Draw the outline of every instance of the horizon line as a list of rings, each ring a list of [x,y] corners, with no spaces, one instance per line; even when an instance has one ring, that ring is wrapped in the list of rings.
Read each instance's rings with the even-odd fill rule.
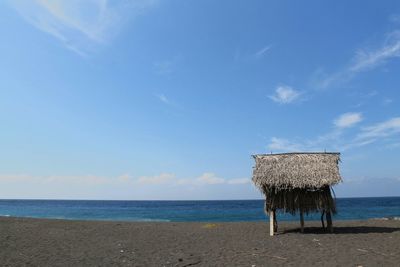
[[[0,198],[0,201],[11,201],[15,200],[28,201],[156,201],[161,202],[166,201],[164,202],[171,201],[251,201],[264,200],[263,198],[255,199],[146,199],[92,199],[70,199],[42,198]],[[365,196],[343,197],[337,197],[334,199],[365,198],[396,198],[400,197],[400,195],[395,196],[391,195],[393,196]]]

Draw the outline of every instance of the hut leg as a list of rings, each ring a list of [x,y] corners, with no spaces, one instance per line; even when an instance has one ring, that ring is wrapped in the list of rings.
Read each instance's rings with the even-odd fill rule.
[[[329,231],[329,232],[333,233],[333,229],[332,220],[331,212],[329,211],[326,212],[327,227]]]
[[[301,226],[300,224],[301,228],[301,233],[304,233],[304,218],[303,211],[300,211],[300,222]]]
[[[278,230],[277,218],[276,214],[276,210],[274,210],[273,213],[274,217],[273,215],[274,223],[274,232],[277,232]]]
[[[269,213],[270,225],[270,236],[273,236],[274,234],[274,211],[270,211]]]
[[[322,227],[324,230],[325,228],[324,220],[325,210],[323,210],[321,215],[321,219]]]

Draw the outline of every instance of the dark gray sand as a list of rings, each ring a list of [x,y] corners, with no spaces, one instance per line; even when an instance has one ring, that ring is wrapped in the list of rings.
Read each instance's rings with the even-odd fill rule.
[[[250,266],[313,266],[400,266],[400,221],[385,221],[379,220],[334,222],[336,227],[334,234],[323,233],[318,222],[306,222],[305,234],[299,233],[298,223],[280,223],[278,234],[272,238],[268,234],[268,224],[260,222],[228,223],[159,223],[78,221],[13,218],[0,217],[0,266]]]

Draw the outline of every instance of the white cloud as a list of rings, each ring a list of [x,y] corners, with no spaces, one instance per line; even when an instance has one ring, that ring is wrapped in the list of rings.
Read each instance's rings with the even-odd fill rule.
[[[0,194],[3,198],[60,199],[171,199],[192,199],[227,198],[216,194],[222,190],[231,191],[237,187],[242,186],[245,191],[249,192],[254,188],[249,185],[244,185],[250,182],[250,178],[242,179],[226,179],[219,177],[213,173],[207,172],[195,178],[179,179],[173,173],[162,173],[158,175],[150,176],[143,176],[135,178],[128,174],[114,177],[106,177],[91,175],[54,175],[46,176],[24,175],[10,175],[0,174]],[[212,194],[210,192],[211,187],[215,188]],[[221,189],[220,185],[228,185]]]
[[[322,151],[328,149],[335,150],[339,147],[335,144],[341,139],[339,138],[342,133],[341,129],[334,129],[334,130],[323,135],[318,136],[313,139],[291,140],[283,138],[272,137],[269,144],[267,145],[267,149],[272,152],[292,152],[313,151]]]
[[[348,66],[338,71],[331,74],[327,74],[319,70],[314,74],[314,84],[317,88],[324,89],[331,87],[332,85],[336,85],[347,82],[355,77],[358,73],[371,70],[387,62],[392,59],[400,57],[400,31],[397,30],[390,33],[386,36],[385,40],[381,46],[375,49],[368,49],[364,48],[357,51],[355,55],[348,65]]]
[[[163,173],[159,175],[153,176],[146,176],[140,177],[133,182],[143,185],[163,185],[184,186],[184,185],[197,186],[214,185],[225,184],[234,185],[245,184],[250,180],[247,178],[227,179],[219,177],[214,173],[210,172],[206,172],[198,177],[194,178],[179,179],[173,174],[167,173]]]
[[[345,113],[341,115],[336,119],[334,121],[335,126],[339,128],[346,128],[351,127],[358,123],[362,121],[362,114],[360,113]]]
[[[384,141],[388,144],[384,147],[392,149],[398,147],[398,139],[393,139],[393,136],[399,136],[400,132],[400,117],[395,117],[382,122],[361,128],[354,135],[344,135],[345,129],[355,125],[363,119],[361,113],[345,113],[335,120],[334,119],[335,128],[326,134],[318,136],[311,140],[303,139],[299,141],[276,137],[272,137],[267,147],[269,151],[278,152],[301,151],[317,151],[330,150],[343,151],[368,145],[378,141]]]
[[[105,184],[109,182],[106,177],[101,177],[92,175],[88,175],[86,176],[52,176],[46,177],[44,181],[42,182],[51,183],[63,183],[68,182],[66,183],[83,184],[95,185],[98,184]]]
[[[400,14],[391,14],[393,15],[389,16],[389,20],[394,23],[396,23],[400,22]]]
[[[269,98],[276,102],[283,104],[288,104],[298,100],[301,94],[299,91],[295,90],[291,87],[289,86],[283,85],[277,87],[274,95],[269,96]]]
[[[123,174],[125,175],[122,175],[118,177],[117,176],[117,181],[119,181],[121,183],[133,183],[133,179],[131,175],[127,174]]]
[[[158,185],[163,184],[174,183],[176,179],[174,174],[166,173],[162,173],[162,174],[154,176],[144,176],[140,177],[136,180],[139,184],[143,184]]]
[[[349,71],[354,72],[358,72],[371,69],[379,65],[384,63],[391,58],[400,57],[400,31],[397,31],[390,33],[386,41],[383,46],[378,49],[369,51],[364,49],[358,51],[355,57],[352,65],[350,66]]]
[[[270,45],[266,45],[260,48],[256,51],[244,51],[237,47],[234,52],[233,58],[235,62],[253,62],[262,59],[271,49],[273,45],[271,43]]]
[[[284,138],[272,137],[269,144],[267,145],[267,149],[273,153],[286,152],[296,152],[313,151],[336,150],[338,148],[334,142],[334,137],[337,133],[335,132],[320,136],[319,136],[312,140],[301,140],[299,141],[286,139]]]
[[[393,103],[394,100],[390,98],[386,97],[382,100],[383,105],[391,105],[389,104]]]
[[[171,103],[169,99],[163,94],[155,94],[156,97],[162,102],[168,105],[172,104]]]
[[[144,10],[154,5],[156,1],[152,0],[126,1],[90,0],[81,1],[79,0],[70,0],[66,1],[58,0],[33,0],[29,1],[19,0],[13,0],[8,2],[23,18],[38,29],[51,35],[61,41],[65,47],[83,56],[92,49],[94,44],[102,44],[108,42],[119,31],[122,26],[128,19],[136,16]]]
[[[287,140],[287,139],[282,138],[272,137],[270,142],[267,147],[270,151],[280,152],[285,151],[303,151],[304,149],[304,145],[300,143]]]
[[[207,173],[204,173],[200,176],[196,178],[192,179],[180,179],[176,181],[176,184],[181,185],[191,185],[195,186],[214,185],[224,184],[233,185],[237,185],[246,184],[250,182],[249,178],[243,178],[227,179],[219,177],[214,173],[209,172],[205,172]]]
[[[370,139],[381,138],[391,136],[395,134],[399,134],[400,132],[400,117],[395,117],[380,123],[378,123],[374,125],[363,128],[361,133],[358,135],[358,139]]]
[[[217,177],[214,173],[205,173],[200,176],[201,177],[196,178],[196,182],[200,184],[220,184],[225,183],[225,179]]]
[[[268,46],[265,46],[255,53],[254,56],[257,59],[259,59],[263,57],[266,53],[266,52],[270,50],[272,46],[270,45],[266,45]]]
[[[350,79],[350,74],[345,71],[341,71],[334,73],[329,74],[325,73],[322,69],[319,69],[313,73],[312,78],[312,85],[317,89],[326,89],[330,87],[335,84],[341,83]]]
[[[291,140],[284,138],[276,137],[272,137],[268,145],[267,144],[267,149],[272,152],[288,152],[311,151],[323,151],[327,149],[330,150],[342,150],[347,149],[348,144],[344,144],[341,138],[344,130],[360,122],[363,118],[361,113],[344,113],[334,120],[333,122],[335,126],[331,131],[325,134],[316,137],[312,139]]]

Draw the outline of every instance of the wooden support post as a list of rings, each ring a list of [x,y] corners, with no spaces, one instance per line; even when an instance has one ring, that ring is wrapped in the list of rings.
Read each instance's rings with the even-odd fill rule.
[[[325,210],[322,210],[321,217],[322,228],[325,230],[325,226],[324,221]]]
[[[277,232],[278,230],[277,217],[276,213],[276,209],[273,210],[273,213],[274,217],[273,215],[274,223],[274,232]]]
[[[326,213],[327,227],[329,232],[333,233],[333,229],[332,218],[331,213],[330,211],[326,211]]]
[[[300,210],[300,219],[301,229],[300,227],[301,233],[304,233],[304,217],[303,212],[304,211]]]
[[[269,213],[270,225],[270,236],[273,236],[274,234],[274,211],[270,211]]]

